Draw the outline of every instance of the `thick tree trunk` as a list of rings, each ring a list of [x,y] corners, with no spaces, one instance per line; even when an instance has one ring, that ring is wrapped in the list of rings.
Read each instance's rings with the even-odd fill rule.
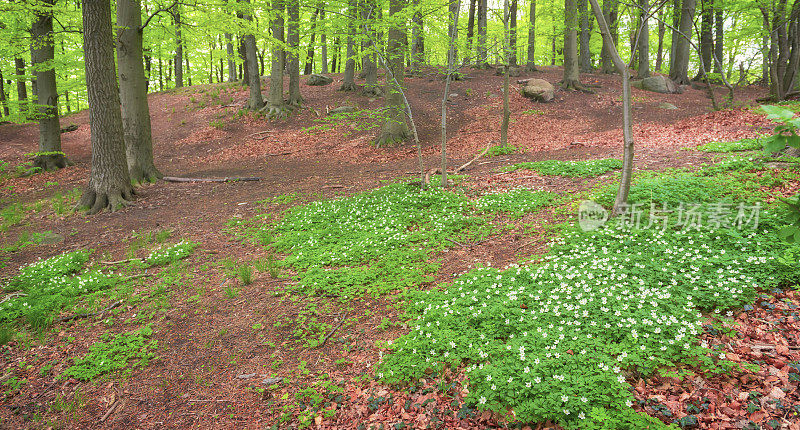
[[[299,54],[300,45],[299,22],[300,18],[299,9],[299,0],[288,0],[287,7],[289,22],[288,24],[287,41],[290,50],[287,54],[289,78],[289,104],[295,107],[300,106],[303,101],[300,91]]]
[[[228,82],[237,82],[238,80],[235,58],[235,54],[233,44],[233,38],[231,33],[225,33],[226,45],[227,58],[228,78]]]
[[[355,75],[355,41],[354,41],[356,29],[353,19],[349,19],[347,24],[348,28],[347,43],[347,56],[345,65],[345,69],[342,86],[338,89],[341,91],[356,91],[356,86],[354,81]],[[350,16],[355,17],[357,13],[357,4],[356,0],[348,0],[348,12]]]
[[[587,0],[577,0],[578,11],[580,22],[579,45],[579,68],[581,73],[589,73],[594,70],[591,59],[590,42],[593,21],[587,7]]]
[[[411,61],[411,71],[418,72],[421,66],[424,62],[425,55],[424,48],[424,23],[421,11],[419,9],[419,0],[414,0],[413,5],[416,9],[412,18],[412,28]]]
[[[564,68],[563,79],[561,83],[565,89],[577,89],[582,87],[579,80],[578,49],[577,43],[578,15],[576,0],[565,0],[565,19],[564,42]]]
[[[649,0],[639,0],[641,9],[640,16],[640,24],[638,46],[639,59],[638,70],[638,78],[641,79],[646,78],[650,76],[650,69],[649,64],[650,60],[649,49],[649,25],[648,21],[649,5]]]
[[[682,0],[673,0],[672,21],[671,41],[670,48],[670,65],[668,75],[673,77],[676,73],[675,69],[677,64],[676,61],[676,55],[678,43],[681,38],[679,32],[681,13]]]
[[[284,52],[282,46],[285,39],[284,34],[284,20],[283,15],[285,7],[283,0],[273,0],[272,4],[272,8],[276,15],[271,24],[272,37],[278,42],[272,44],[271,61],[270,86],[268,104],[268,116],[275,118],[280,118],[286,116],[287,108],[283,95],[283,72],[284,70],[283,57]]]
[[[176,46],[174,59],[175,77],[175,87],[178,88],[183,87],[184,83],[183,68],[183,44],[181,28],[181,14],[179,6],[179,3],[175,3],[173,8],[172,15],[175,27],[175,40]]]
[[[145,84],[145,77],[142,65],[142,50],[141,7],[140,0],[117,0],[117,56],[119,67],[119,79],[123,126],[128,172],[133,185],[155,181],[163,176],[154,165],[150,115]]]
[[[487,34],[487,16],[488,4],[487,0],[478,0],[477,37],[477,66],[483,68],[488,66]]]
[[[610,40],[604,37],[601,53],[601,72],[607,74],[615,73],[617,70],[610,52],[609,44],[612,43],[616,46],[618,42],[618,18],[619,0],[604,0],[602,6],[603,8],[604,18],[609,28]]]
[[[364,1],[361,8],[361,14],[363,23],[362,30],[367,37],[364,42],[364,51],[363,55],[364,61],[363,65],[366,81],[362,91],[363,94],[370,97],[377,97],[382,95],[382,90],[378,83],[378,70],[375,57],[373,41],[375,40],[375,34],[373,28],[376,18],[376,13],[375,9],[377,6],[374,2]]]
[[[321,60],[321,73],[325,74],[329,73],[328,57],[327,34],[325,27],[326,23],[325,16],[325,7],[324,3],[320,3],[319,21],[322,26],[322,29],[320,33],[321,55],[320,62]]]
[[[690,83],[688,76],[688,67],[690,56],[690,45],[686,37],[692,37],[693,21],[696,5],[695,0],[682,0],[681,17],[679,29],[682,35],[678,34],[675,48],[674,69],[670,77],[677,84],[681,85]]]
[[[535,23],[536,19],[536,0],[530,0],[529,19],[528,39],[527,50],[527,65],[526,67],[528,71],[536,71],[535,59],[536,33],[536,27]]]
[[[471,58],[474,54],[474,36],[475,18],[476,8],[478,0],[469,0],[469,4],[467,29],[467,51]]]
[[[409,136],[409,130],[406,120],[405,107],[403,95],[398,87],[404,84],[404,56],[406,49],[407,37],[404,26],[394,25],[389,28],[388,36],[386,65],[388,69],[386,75],[387,84],[386,94],[387,112],[386,110],[387,120],[383,125],[376,142],[377,146],[391,145],[405,141]],[[390,0],[390,16],[402,11],[404,4],[403,0]]]
[[[110,2],[103,0],[82,0],[84,62],[89,106],[92,160],[88,183],[78,204],[79,207],[88,208],[89,213],[96,213],[107,208],[113,211],[124,206],[134,197],[125,157],[125,146],[118,86],[114,64],[114,41],[112,31],[112,20]]]
[[[508,63],[511,66],[517,66],[517,22],[518,0],[511,0],[509,8],[510,19],[508,33],[509,31],[509,50],[510,48]]]
[[[710,71],[713,61],[712,57],[713,53],[713,14],[712,0],[701,0],[701,17],[700,40],[700,48],[703,65],[705,70]],[[693,80],[701,80],[705,79],[702,69],[701,69]]]
[[[660,73],[663,60],[664,37],[666,30],[666,26],[664,20],[666,18],[665,16],[663,8],[659,13],[658,28],[658,46],[655,65],[655,70]]]
[[[715,31],[714,52],[717,61],[714,62],[714,73],[723,73],[724,47],[724,31],[723,0],[716,0],[714,5],[715,15]]]
[[[337,35],[334,39],[333,48],[334,48],[333,53],[331,65],[331,73],[337,73],[340,66],[339,62],[340,48],[340,39]]]
[[[249,79],[248,83],[249,89],[248,107],[252,110],[260,110],[264,105],[263,97],[261,93],[261,81],[258,67],[256,39],[251,28],[247,28],[244,37],[247,58],[246,65]],[[253,20],[251,13],[249,0],[243,0],[248,9],[244,14],[244,20],[251,24]]]
[[[29,114],[28,105],[27,84],[25,78],[25,62],[23,58],[17,57],[15,59],[16,85],[17,91],[18,110],[26,119]]]
[[[308,48],[306,52],[306,60],[304,70],[304,75],[309,75],[313,73],[314,66],[315,48],[315,44],[316,34],[318,33],[317,22],[317,17],[319,13],[320,8],[324,6],[321,5],[316,8],[312,14],[311,19],[311,34],[309,43]]]
[[[56,170],[67,166],[69,162],[62,151],[61,144],[58,105],[58,93],[56,85],[56,76],[53,64],[54,56],[53,10],[54,0],[44,0],[42,8],[36,11],[34,21],[31,28],[31,40],[32,64],[36,79],[38,92],[37,107],[37,116],[39,123],[39,141],[38,152],[34,159],[34,166],[46,171]]]

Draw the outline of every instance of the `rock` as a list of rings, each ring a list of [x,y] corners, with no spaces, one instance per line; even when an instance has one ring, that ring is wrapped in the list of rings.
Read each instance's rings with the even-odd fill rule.
[[[311,74],[308,78],[306,83],[310,86],[322,86],[331,84],[334,80],[331,78],[323,75],[317,74]]]
[[[669,78],[661,75],[656,75],[640,80],[631,81],[631,85],[640,89],[665,94],[677,94],[682,93],[682,89],[678,86]]]
[[[247,374],[243,374],[237,375],[237,378],[242,379],[249,379],[257,375],[256,373],[251,373]]]
[[[328,115],[333,115],[342,113],[346,113],[355,112],[356,108],[352,106],[342,106],[331,110],[328,113]]]
[[[509,68],[509,76],[512,77],[517,77],[521,76],[522,72],[522,68],[520,67],[513,66]],[[497,68],[495,73],[499,76],[504,75],[505,71],[505,66],[501,66]]]
[[[64,236],[60,234],[47,231],[38,236],[39,244],[56,244],[60,243],[64,241]]]
[[[532,79],[527,81],[526,85],[522,90],[522,96],[541,102],[548,102],[554,99],[555,90],[552,84],[542,79]]]
[[[666,102],[661,102],[657,107],[661,109],[673,110],[677,110],[679,108],[673,104]]]
[[[284,379],[281,377],[276,377],[272,378],[267,378],[262,381],[265,386],[270,386],[281,382]]]

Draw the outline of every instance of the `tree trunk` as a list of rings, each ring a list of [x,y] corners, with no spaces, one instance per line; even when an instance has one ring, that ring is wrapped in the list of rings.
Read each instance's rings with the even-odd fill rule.
[[[238,81],[235,58],[235,53],[234,51],[232,33],[225,33],[226,45],[227,58],[228,78],[228,82],[236,82]]]
[[[163,176],[154,165],[150,115],[145,84],[145,77],[142,65],[142,50],[141,7],[140,0],[117,0],[117,55],[124,138],[128,171],[133,185],[149,182],[154,182]]]
[[[509,49],[510,49],[508,61],[508,66],[517,66],[517,22],[518,0],[511,0],[509,8],[510,19],[509,28]]]
[[[376,142],[377,147],[404,142],[409,136],[409,129],[406,122],[405,105],[401,91],[404,80],[404,55],[406,50],[407,36],[404,26],[400,23],[396,23],[388,29],[387,57],[386,62],[387,69],[386,78],[387,82],[386,97],[386,114],[387,120],[383,125]],[[390,17],[402,11],[404,6],[403,0],[390,0]]]
[[[702,60],[706,70],[711,70],[711,65],[713,61],[712,57],[713,53],[713,18],[714,16],[712,4],[712,0],[701,0],[701,18],[700,41],[700,48]],[[701,80],[706,79],[701,70],[698,73],[694,79],[695,80]]]
[[[334,39],[333,47],[334,47],[331,66],[331,73],[337,73],[339,64],[338,60],[340,48],[340,39],[337,35]]]
[[[378,70],[375,58],[374,46],[375,34],[373,27],[376,20],[376,7],[378,7],[374,2],[368,1],[363,1],[361,9],[361,15],[363,23],[362,30],[367,37],[364,39],[364,54],[363,52],[364,65],[363,65],[366,81],[362,91],[363,94],[369,97],[378,97],[382,95],[382,91],[378,83]]]
[[[478,0],[469,0],[468,20],[467,29],[467,51],[471,58],[474,54],[474,34],[475,18],[476,8]]]
[[[442,100],[441,133],[441,143],[440,147],[441,155],[441,162],[440,166],[441,174],[441,185],[444,189],[448,185],[447,178],[447,153],[446,149],[447,137],[447,101],[449,100],[450,86],[452,75],[456,68],[455,56],[454,56],[457,39],[457,32],[459,16],[459,11],[461,4],[461,0],[457,0],[456,5],[450,9],[449,19],[453,24],[450,28],[449,46],[447,64],[447,72],[444,91]]]
[[[488,66],[487,35],[487,14],[488,4],[487,0],[478,0],[477,37],[477,65],[480,69]]]
[[[321,55],[320,62],[321,60],[321,73],[325,74],[329,73],[328,64],[328,57],[327,36],[325,26],[326,24],[324,3],[320,3],[319,11],[319,21],[322,26],[322,29],[320,33]]]
[[[283,59],[284,25],[284,20],[283,15],[285,7],[283,0],[273,0],[272,4],[272,8],[276,15],[271,23],[271,27],[272,37],[277,41],[272,43],[271,60],[270,85],[268,104],[268,116],[275,118],[280,118],[285,117],[288,109],[283,97],[283,74],[284,68]]]
[[[172,15],[175,27],[175,41],[176,45],[174,61],[175,75],[175,87],[179,88],[184,86],[183,77],[183,43],[181,31],[181,14],[178,2],[173,7]]]
[[[192,76],[189,59],[188,53],[184,53],[185,63],[185,76],[187,79],[188,86],[192,86]]]
[[[42,8],[35,11],[35,18],[31,28],[31,38],[32,64],[37,83],[38,95],[37,106],[39,126],[39,141],[38,152],[34,160],[34,166],[46,171],[51,171],[66,167],[70,163],[62,151],[61,144],[58,105],[58,93],[56,85],[56,76],[53,64],[54,56],[53,10],[54,0],[43,0]]]
[[[424,62],[425,53],[424,52],[424,23],[421,11],[419,9],[419,0],[414,0],[413,4],[416,9],[412,18],[412,29],[411,62],[411,68],[415,73],[419,71],[421,66]]]
[[[593,22],[587,8],[587,0],[577,0],[578,11],[580,20],[579,49],[579,68],[581,73],[589,73],[593,71],[592,61],[591,60],[590,41]]]
[[[619,0],[603,0],[603,10],[604,18],[609,28],[610,40],[607,40],[604,36],[601,54],[601,72],[607,74],[615,73],[617,69],[614,64],[610,51],[609,43],[613,43],[615,47],[618,42],[618,18]]]
[[[675,46],[674,70],[670,77],[677,84],[681,85],[690,83],[688,76],[688,68],[690,53],[690,45],[688,40],[681,35],[676,35],[677,39]],[[682,34],[691,37],[693,26],[693,21],[696,5],[695,0],[682,0],[681,17],[679,29]]]
[[[676,61],[676,55],[678,43],[681,38],[678,32],[680,24],[682,0],[673,0],[672,21],[671,41],[670,48],[670,65],[668,75],[673,77],[676,73],[675,69],[677,64]]]
[[[25,78],[25,62],[23,58],[17,57],[15,59],[15,67],[16,79],[17,93],[18,109],[24,118],[28,118],[29,114],[27,100],[28,99],[27,92],[27,86]]]
[[[664,38],[666,30],[666,26],[664,20],[666,18],[665,16],[663,8],[659,13],[658,26],[658,46],[655,67],[656,72],[660,72],[663,61]]]
[[[88,183],[78,204],[79,207],[88,208],[89,213],[96,213],[107,208],[113,211],[125,206],[133,198],[133,191],[126,163],[124,138],[118,86],[114,64],[114,41],[112,33],[112,20],[110,2],[103,0],[82,0],[84,62],[89,106],[92,160]]]
[[[289,85],[289,104],[294,107],[300,106],[303,101],[300,91],[299,56],[300,42],[299,26],[300,16],[299,9],[300,7],[299,0],[288,0],[287,7],[289,21],[288,24],[287,42],[290,49],[287,53],[288,59]]]
[[[578,14],[576,0],[565,0],[565,19],[564,42],[564,69],[562,85],[565,89],[577,89],[581,87],[579,76],[577,36],[578,24]]]
[[[243,15],[244,20],[250,25],[245,30],[244,39],[247,59],[246,64],[247,70],[249,91],[248,106],[250,110],[260,110],[264,105],[263,97],[261,93],[261,81],[258,67],[257,52],[257,48],[252,26],[253,18],[251,13],[249,0],[239,0],[247,5],[247,10]]]
[[[649,4],[649,0],[639,0],[641,8],[640,15],[640,26],[638,31],[639,35],[638,46],[639,59],[638,70],[638,78],[641,79],[646,78],[650,76],[650,70],[649,63],[650,59],[649,50],[649,29],[648,16],[650,8]]]
[[[723,0],[716,0],[714,5],[715,15],[715,34],[714,49],[716,60],[714,63],[714,72],[719,74],[723,73],[724,47],[724,31]]]
[[[356,0],[348,0],[348,13],[352,18],[347,21],[348,30],[347,41],[347,56],[345,65],[345,69],[342,86],[338,89],[341,91],[356,91],[356,86],[354,82],[355,74],[355,40],[356,27],[354,22],[357,12],[357,4]]]
[[[313,73],[314,65],[315,48],[315,44],[316,34],[318,33],[317,24],[316,23],[320,8],[323,7],[321,4],[313,11],[311,18],[311,34],[309,43],[308,48],[306,52],[306,61],[304,69],[304,75],[309,75]]]
[[[508,132],[510,116],[509,97],[509,75],[511,51],[510,34],[510,13],[509,0],[504,0],[504,7],[503,22],[504,26],[503,55],[504,64],[503,93],[503,113],[501,125],[501,140],[500,145],[504,148],[508,146]]]
[[[2,108],[4,116],[10,116],[10,112],[8,104],[8,98],[5,87],[4,83],[4,79],[2,74],[2,70],[0,70],[0,105]]]
[[[458,62],[458,51],[457,46],[458,34],[457,19],[455,18],[459,12],[458,8],[460,7],[460,0],[451,0],[449,6],[449,14],[450,18],[448,21],[448,32],[450,40],[454,40],[457,42],[449,44],[448,59],[451,55],[455,62]]]
[[[527,71],[536,71],[535,59],[536,33],[536,27],[535,23],[536,19],[536,0],[530,0],[529,21],[527,55]]]

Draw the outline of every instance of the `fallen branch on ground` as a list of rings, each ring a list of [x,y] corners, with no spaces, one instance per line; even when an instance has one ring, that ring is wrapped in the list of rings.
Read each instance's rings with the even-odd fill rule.
[[[70,321],[76,319],[86,318],[94,316],[102,315],[115,308],[119,306],[123,303],[123,300],[120,300],[107,307],[100,311],[96,312],[75,314],[70,316],[62,317],[58,318],[54,323],[58,323]]]
[[[325,344],[329,339],[346,321],[346,319],[349,314],[349,312],[344,315],[344,316],[339,324],[335,327],[333,329],[323,340],[316,348],[319,348],[325,345]]]
[[[200,182],[224,183],[229,182],[238,182],[259,181],[262,179],[258,177],[236,177],[214,178],[194,178],[172,177],[165,177],[161,178],[167,182],[187,183]]]
[[[487,153],[491,146],[491,141],[484,150],[468,162],[459,167],[454,170],[451,170],[446,173],[453,175],[457,174],[465,169],[471,165],[480,158]],[[430,184],[430,179],[432,175],[438,174],[442,174],[441,168],[434,168],[429,170],[425,173],[424,180],[424,185],[426,186]]]

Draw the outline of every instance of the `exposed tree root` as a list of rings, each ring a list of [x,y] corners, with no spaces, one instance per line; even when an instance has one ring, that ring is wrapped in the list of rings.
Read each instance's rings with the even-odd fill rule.
[[[152,163],[149,167],[137,166],[129,167],[129,173],[132,185],[137,186],[155,182],[163,177],[163,175]]]
[[[373,97],[377,98],[383,96],[383,90],[378,86],[371,86],[373,87],[364,86],[362,89],[362,95],[369,97]]]
[[[271,105],[267,104],[258,111],[264,112],[268,118],[273,119],[281,119],[286,118],[289,114],[291,110],[289,106],[285,104],[279,105]]]
[[[107,209],[112,212],[128,206],[132,201],[135,195],[132,187],[126,187],[126,189],[114,189],[101,192],[95,190],[91,184],[85,190],[76,208],[87,209],[87,214],[95,214]]]
[[[401,143],[408,139],[410,136],[407,130],[397,131],[399,130],[383,130],[375,141],[376,147],[391,146],[396,144]]]
[[[258,177],[236,177],[214,178],[195,178],[173,177],[163,177],[162,179],[166,182],[186,183],[199,182],[211,182],[215,183],[236,182],[242,182],[259,181],[262,179]]]
[[[565,80],[560,83],[563,90],[575,90],[580,91],[585,93],[594,94],[595,91],[582,84],[580,81],[574,80]]]
[[[357,90],[357,86],[353,83],[343,82],[339,89],[339,91],[355,91]]]
[[[491,141],[484,150],[478,154],[468,162],[459,167],[454,170],[448,170],[448,174],[454,175],[459,173],[467,168],[480,158],[487,153],[490,147],[491,147]],[[427,171],[424,178],[423,182],[426,187],[430,183],[430,179],[432,175],[438,174],[442,174],[441,168],[434,168]]]
[[[60,154],[37,155],[34,159],[33,163],[33,167],[39,168],[42,171],[54,171],[72,165],[72,164],[65,155],[58,153]]]

